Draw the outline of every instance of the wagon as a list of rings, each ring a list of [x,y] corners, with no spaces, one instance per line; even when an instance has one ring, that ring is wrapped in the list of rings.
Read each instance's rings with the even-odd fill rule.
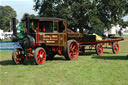
[[[12,59],[15,64],[21,64],[23,63],[25,59],[34,59],[34,62],[38,65],[42,64],[47,60],[52,60],[56,54],[60,55],[64,55],[65,59],[68,60],[74,60],[78,57],[79,53],[79,49],[83,48],[86,46],[92,46],[96,48],[96,51],[98,55],[102,55],[103,51],[103,49],[102,45],[108,43],[112,46],[113,50],[114,53],[118,53],[119,49],[118,41],[123,40],[123,38],[121,38],[105,39],[100,41],[96,41],[96,36],[90,35],[84,35],[78,32],[74,32],[67,27],[67,23],[64,19],[58,18],[40,17],[33,17],[35,18],[26,17],[23,21],[22,19],[22,24],[20,24],[16,29],[16,20],[17,19],[13,18],[13,34],[12,41],[15,42],[19,42],[22,48],[16,48],[12,54]]]
[[[105,38],[101,40],[96,40],[96,36],[94,35],[85,35],[87,36],[83,37],[83,39],[79,41],[80,53],[80,54],[84,54],[85,50],[92,50],[94,47],[95,52],[96,50],[97,55],[102,55],[103,54],[103,50],[104,48],[108,49],[112,49],[112,51],[115,55],[116,54],[119,52],[119,46],[118,42],[124,40],[122,37],[113,37]],[[85,49],[88,45],[89,49]]]

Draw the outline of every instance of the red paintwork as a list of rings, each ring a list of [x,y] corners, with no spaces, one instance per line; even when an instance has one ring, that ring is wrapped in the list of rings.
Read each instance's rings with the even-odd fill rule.
[[[114,46],[114,52],[117,53],[119,52],[119,44],[117,42]]]
[[[101,44],[99,45],[98,45],[97,49],[98,55],[102,55],[103,53],[103,48]]]
[[[32,52],[32,48],[28,48],[30,49],[25,49],[25,52],[27,52],[27,55],[24,57],[27,59],[33,59],[34,57]]]
[[[40,49],[37,53],[37,60],[39,64],[43,64],[46,60],[46,53],[44,49]]]
[[[123,38],[114,38],[112,39],[104,39],[99,41],[93,42],[80,42],[80,39],[78,42],[80,47],[91,46],[95,47],[97,44],[101,44],[105,46],[107,48],[109,46],[113,47],[112,46],[114,42],[116,42],[124,40]],[[116,44],[114,48],[116,49],[114,49],[115,53],[118,53],[119,49],[119,45]],[[103,54],[102,50],[103,52],[103,47],[99,46],[99,50],[98,54],[101,55]],[[86,50],[86,49],[85,48],[85,50]]]
[[[15,51],[14,55],[15,53],[15,58],[14,58],[17,64],[22,64],[24,60],[25,56],[24,58],[23,54],[21,54],[21,51],[17,53],[17,51]],[[20,53],[20,54],[19,55],[19,53]]]
[[[62,54],[62,52],[63,48],[61,47],[53,47],[52,50],[54,52],[59,52],[57,53]]]
[[[46,32],[46,29],[44,28],[41,30],[44,32]]]
[[[32,47],[41,46],[41,44],[36,42],[34,46]]]
[[[78,42],[80,45],[81,46],[93,45],[97,45],[99,43],[110,43],[110,44],[114,42],[117,42],[125,39],[121,38],[118,38],[120,39],[107,39],[101,40],[94,42]]]
[[[69,52],[69,58],[70,56],[72,60],[73,60],[77,58],[79,53],[79,47],[76,42],[72,42],[69,47],[68,54]]]
[[[46,32],[46,29],[44,25],[43,24],[43,28],[42,31],[45,32]]]

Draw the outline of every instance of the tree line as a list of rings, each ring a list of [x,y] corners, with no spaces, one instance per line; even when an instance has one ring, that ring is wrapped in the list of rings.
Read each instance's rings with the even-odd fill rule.
[[[12,18],[17,16],[16,11],[10,6],[0,6],[0,29],[4,30],[5,31],[11,31],[12,29],[12,25],[11,27],[12,23]],[[18,23],[18,20],[17,21]]]
[[[109,29],[111,28],[111,24],[117,25],[118,24],[124,27],[128,25],[128,22],[124,22],[122,18],[127,15],[128,15],[128,1],[126,0],[34,0],[35,3],[34,8],[37,12],[38,11],[39,16],[46,17],[57,17],[66,19],[68,22],[68,27],[71,28],[75,29],[79,28],[82,33],[83,28],[85,28],[91,30],[96,33],[100,33],[104,31],[104,29]]]
[[[126,0],[34,0],[35,3],[34,7],[33,5],[35,11],[38,11],[38,16],[43,17],[54,17],[63,18],[67,20],[68,24],[68,28],[74,29],[74,30],[78,28],[80,29],[80,32],[83,32],[83,28],[90,30],[93,32],[98,33],[103,33],[104,29],[109,29],[111,28],[111,24],[117,25],[118,24],[123,27],[124,27],[128,26],[128,21],[124,22],[124,21],[122,18],[127,15],[128,15],[128,1]],[[0,6],[0,29],[4,29],[2,30],[7,31],[11,30],[11,18],[15,17],[17,16],[16,12],[12,7],[8,6]],[[33,17],[36,15],[25,13],[24,14],[22,18],[22,19],[26,17],[24,16],[29,16]]]

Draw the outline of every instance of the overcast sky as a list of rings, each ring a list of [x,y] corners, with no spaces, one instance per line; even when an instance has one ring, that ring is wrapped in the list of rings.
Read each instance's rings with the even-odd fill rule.
[[[37,12],[34,11],[33,8],[34,3],[33,0],[0,0],[0,5],[4,6],[7,5],[11,6],[13,9],[14,7],[14,9],[17,13],[17,18],[20,20],[24,14],[25,13],[33,14],[37,15]]]
[[[33,8],[34,3],[33,0],[0,0],[0,5],[4,5],[2,6],[8,5],[15,9],[17,13],[17,18],[20,20],[22,17],[24,13],[34,14],[37,15],[37,12],[34,11]],[[123,18],[125,21],[128,21],[128,16],[127,16]]]

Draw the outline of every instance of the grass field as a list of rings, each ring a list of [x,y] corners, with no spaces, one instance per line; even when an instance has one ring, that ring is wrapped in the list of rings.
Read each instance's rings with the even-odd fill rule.
[[[113,54],[111,49],[104,49],[104,53],[103,56],[97,56],[93,50],[90,54],[89,51],[83,56],[79,56],[78,59],[77,59],[73,61],[66,61],[63,56],[59,56],[57,55],[55,59],[52,61],[46,61],[46,63],[42,65],[32,65],[34,64],[30,61],[25,61],[25,64],[23,65],[16,65],[12,63],[11,57],[12,53],[10,52],[1,52],[0,55],[0,85],[128,85],[128,36],[124,36],[125,40],[120,42],[119,41],[120,46],[120,50],[118,54]]]

